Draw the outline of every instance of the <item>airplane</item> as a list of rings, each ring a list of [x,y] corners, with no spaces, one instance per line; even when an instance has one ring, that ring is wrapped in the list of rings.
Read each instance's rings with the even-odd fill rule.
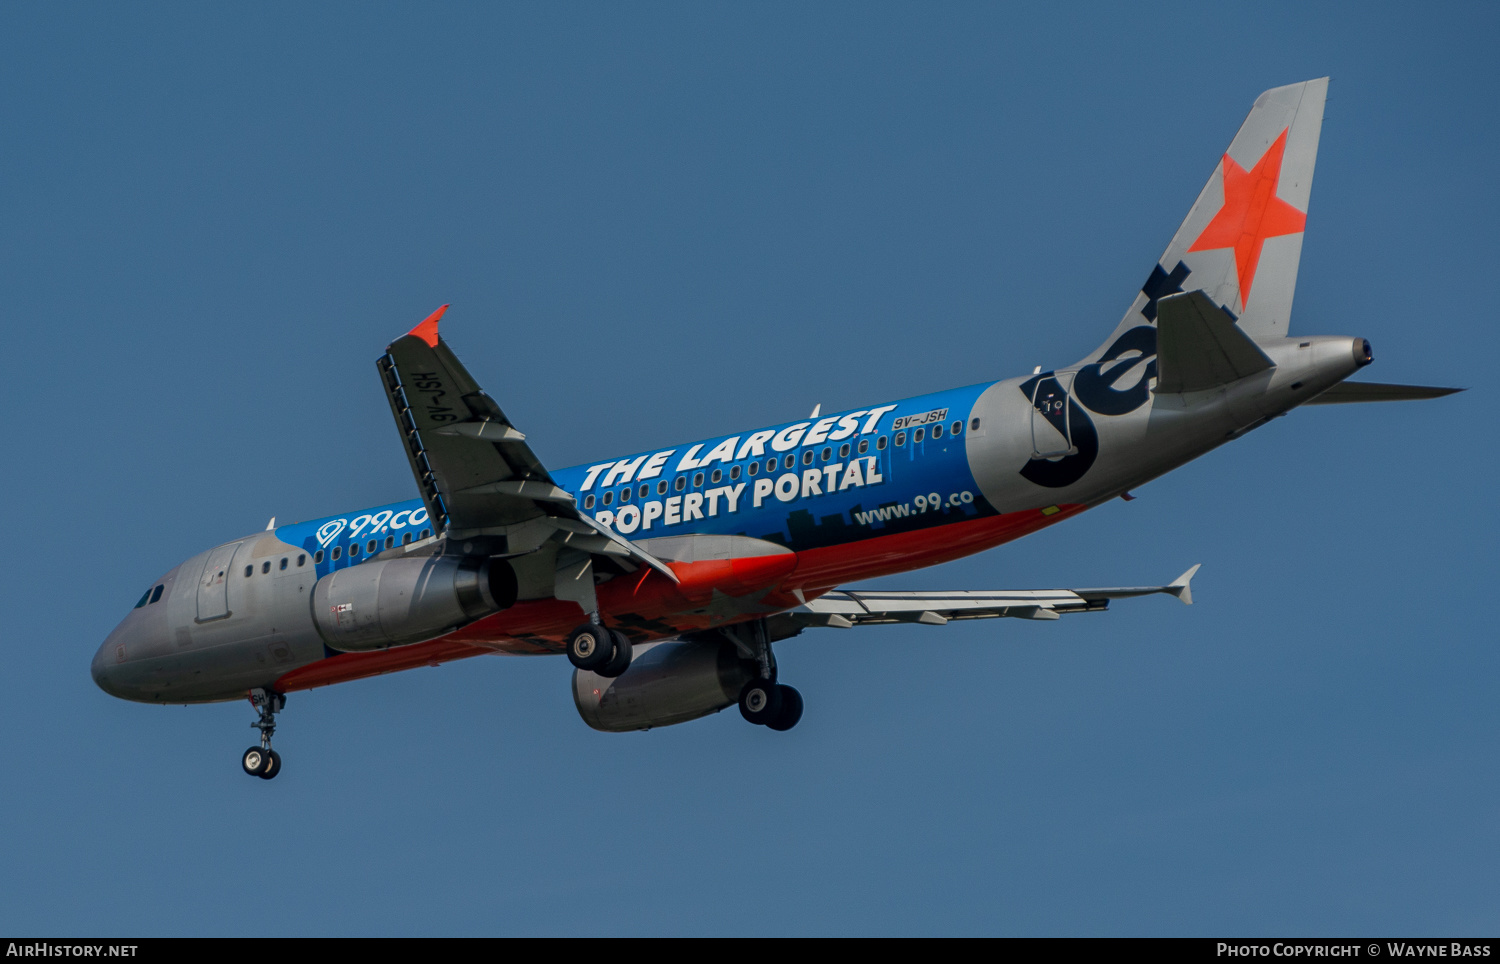
[[[811,629],[1008,617],[1037,620],[1105,610],[1114,599],[1166,593],[1190,604],[1195,565],[1167,585],[1018,591],[905,592],[851,588],[850,584],[958,559],[1036,532],[1119,496],[1302,405],[1436,398],[1460,389],[1346,381],[1373,360],[1370,343],[1359,336],[1290,336],[1289,321],[1328,83],[1325,77],[1263,92],[1117,326],[1096,350],[1074,365],[828,414],[550,471],[522,432],[478,385],[438,331],[445,305],[388,346],[377,367],[420,497],[265,530],[209,548],[156,579],[93,656],[91,676],[108,695],[141,702],[182,704],[250,699],[261,738],[240,759],[246,774],[271,780],[282,768],[271,739],[288,693],[485,654],[568,655],[575,705],[585,724],[602,731],[641,730],[698,719],[737,704],[746,721],[784,732],[799,723],[804,705],[799,691],[779,681],[773,646]]]

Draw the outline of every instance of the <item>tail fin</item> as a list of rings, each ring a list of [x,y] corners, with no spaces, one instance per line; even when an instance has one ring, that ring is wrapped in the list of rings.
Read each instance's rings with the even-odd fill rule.
[[[1090,360],[1109,354],[1117,342],[1134,328],[1155,325],[1158,299],[1180,291],[1200,290],[1231,314],[1242,330],[1258,340],[1286,337],[1291,309],[1329,78],[1322,78],[1266,91],[1260,96],[1112,337]]]

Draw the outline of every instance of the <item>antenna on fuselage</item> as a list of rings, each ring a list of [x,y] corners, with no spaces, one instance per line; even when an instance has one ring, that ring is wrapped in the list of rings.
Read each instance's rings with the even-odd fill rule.
[[[270,531],[275,530],[276,520],[275,516],[272,516],[266,528],[266,531]]]
[[[809,417],[810,418],[818,418],[820,415],[821,403],[816,403]]]

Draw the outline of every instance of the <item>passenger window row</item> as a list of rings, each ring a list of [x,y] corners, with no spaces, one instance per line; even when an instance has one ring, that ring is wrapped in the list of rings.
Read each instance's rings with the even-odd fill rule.
[[[281,557],[278,568],[283,571],[289,568],[289,557]],[[262,574],[268,574],[271,570],[271,561],[267,560],[262,563],[261,570]],[[305,565],[307,558],[305,553],[297,556],[296,567],[302,567]],[[244,575],[248,578],[252,576],[254,571],[254,565],[250,564],[245,567]]]
[[[367,554],[374,554],[381,549],[381,540],[371,539],[362,547]],[[343,557],[343,546],[335,546],[328,554],[328,558],[332,561],[337,561]],[[361,553],[361,544],[353,543],[348,548],[348,554],[351,559],[358,557]],[[395,547],[395,535],[387,535],[383,542],[383,547],[388,550]],[[325,557],[325,550],[319,549],[313,555],[313,564],[321,564]],[[403,546],[411,544],[413,540],[413,535],[410,531],[401,536],[401,542]],[[418,539],[428,539],[431,535],[431,529],[422,529]]]
[[[644,500],[650,496],[653,484],[643,483],[637,488],[627,485],[618,492],[608,491],[597,497],[597,504],[607,508],[617,500],[622,504],[630,502],[637,497]],[[655,493],[663,497],[670,490],[683,493],[688,487],[689,477],[685,474],[671,480],[663,479],[655,483]],[[764,460],[764,472],[773,473],[780,468],[788,471],[796,469],[798,459],[795,453]],[[762,469],[762,461],[756,460],[742,466],[737,463],[728,469],[727,476],[730,481],[738,481],[741,476],[756,477]],[[816,461],[829,462],[834,458],[833,446],[825,446],[820,453],[808,448],[803,451],[801,461],[803,465],[813,465]],[[710,484],[718,484],[725,479],[724,469],[715,468],[707,480]],[[705,483],[705,473],[699,471],[691,476],[692,488],[701,488]],[[889,439],[884,434],[875,439],[875,450],[880,451],[886,450]],[[858,455],[866,455],[870,449],[870,439],[861,439],[857,446]],[[587,494],[583,502],[583,509],[590,510],[596,506],[596,494]],[[851,445],[846,443],[839,447],[837,457],[844,460],[850,457]],[[905,443],[905,432],[896,435],[896,445]],[[953,434],[962,430],[962,422],[954,422]]]
[[[936,424],[929,428],[921,427],[912,430],[912,443],[922,443],[930,431],[930,437],[935,440],[943,437],[945,430],[943,424]],[[955,420],[947,428],[947,434],[956,437],[963,432],[964,424],[961,420]],[[905,445],[907,433],[902,431],[895,434],[894,442],[898,447]],[[980,419],[976,417],[971,422],[970,431],[978,431],[980,424]]]

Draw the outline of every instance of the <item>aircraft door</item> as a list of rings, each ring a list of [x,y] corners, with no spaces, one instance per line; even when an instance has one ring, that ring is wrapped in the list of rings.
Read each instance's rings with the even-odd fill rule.
[[[197,592],[197,621],[201,622],[228,617],[227,592],[233,558],[240,544],[235,543],[216,548],[209,554],[199,580]]]
[[[1068,390],[1075,373],[1063,373],[1039,378],[1032,389],[1032,402],[1031,429],[1033,445],[1033,459],[1057,459],[1075,454],[1078,450],[1073,441],[1073,429],[1068,401]]]

